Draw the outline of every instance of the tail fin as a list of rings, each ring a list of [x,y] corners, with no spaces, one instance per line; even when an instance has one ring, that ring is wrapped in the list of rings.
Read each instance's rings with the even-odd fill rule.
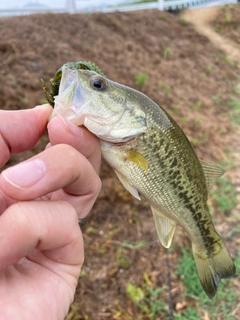
[[[214,297],[217,291],[218,285],[222,278],[228,278],[236,276],[236,269],[234,264],[229,254],[227,249],[220,238],[220,242],[216,244],[215,248],[213,249],[211,253],[207,253],[202,251],[200,251],[198,247],[193,245],[193,253],[195,260],[200,281],[205,292],[210,299]]]

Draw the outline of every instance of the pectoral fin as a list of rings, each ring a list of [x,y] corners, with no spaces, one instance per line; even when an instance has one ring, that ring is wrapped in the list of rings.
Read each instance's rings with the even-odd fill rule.
[[[114,170],[117,176],[123,185],[126,189],[127,190],[136,198],[141,201],[141,199],[137,190],[134,186],[130,185],[126,177],[119,173],[118,171]]]
[[[134,150],[130,150],[127,155],[126,159],[138,165],[138,166],[146,171],[148,170],[148,164],[146,158],[140,153]]]
[[[210,164],[202,160],[200,160],[200,162],[202,166],[206,180],[208,192],[211,188],[220,177],[224,174],[224,170],[214,164]]]
[[[176,225],[176,223],[168,218],[162,215],[160,211],[157,209],[151,206],[151,208],[153,215],[157,231],[158,235],[160,241],[164,247],[169,248],[172,242],[172,240],[174,233]]]

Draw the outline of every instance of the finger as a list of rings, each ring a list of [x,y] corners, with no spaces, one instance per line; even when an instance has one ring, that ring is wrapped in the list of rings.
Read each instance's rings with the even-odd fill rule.
[[[40,250],[50,259],[60,263],[81,266],[84,258],[84,254],[82,234],[78,225],[78,220],[76,212],[72,206],[66,202],[40,201],[32,201],[28,202],[20,202],[13,205],[6,210],[0,218],[0,270],[15,263],[32,252],[35,248]]]
[[[51,145],[55,145],[61,143],[67,144],[72,146],[85,156],[91,163],[95,169],[97,173],[99,173],[100,167],[101,152],[100,147],[99,139],[87,130],[86,128],[77,126],[68,120],[60,116],[56,116],[49,122],[48,127],[49,138]]]
[[[101,182],[99,177],[90,163],[85,157],[72,147],[64,144],[65,145],[57,145],[50,148],[35,156],[28,160],[7,169],[0,174],[0,188],[5,195],[16,200],[30,200],[38,198],[58,190],[63,189],[53,194],[52,199],[57,200],[61,199],[71,202],[81,216],[82,217],[86,216],[94,203],[101,187]]]
[[[0,167],[4,165],[8,161],[10,154],[14,154],[22,152],[32,148],[43,134],[45,130],[48,118],[52,110],[51,105],[43,105],[29,110],[9,111],[0,110],[0,120],[1,118],[0,127]]]

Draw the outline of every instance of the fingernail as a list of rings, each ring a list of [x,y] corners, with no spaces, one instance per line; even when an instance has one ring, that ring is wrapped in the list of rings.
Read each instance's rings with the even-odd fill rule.
[[[66,130],[66,131],[75,136],[80,137],[83,135],[82,130],[81,128],[71,122],[60,115],[59,114],[56,118],[56,119],[60,119],[61,123],[62,124],[63,124]]]
[[[28,188],[32,186],[42,179],[46,173],[46,169],[45,165],[43,161],[38,159],[34,159],[36,160],[31,160],[14,166],[9,168],[2,172],[3,176],[8,182],[16,187],[21,188]]]
[[[34,110],[39,109],[45,110],[43,109],[49,109],[50,105],[47,103],[45,104],[36,106],[32,109],[36,109]]]
[[[46,150],[52,147],[52,144],[50,142],[46,145],[45,150]]]

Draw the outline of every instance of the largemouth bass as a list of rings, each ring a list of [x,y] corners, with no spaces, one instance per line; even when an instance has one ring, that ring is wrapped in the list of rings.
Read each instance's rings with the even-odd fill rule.
[[[55,107],[51,117],[60,114],[66,117],[77,125],[83,125],[100,139],[102,154],[104,158],[114,170],[126,189],[135,197],[140,200],[140,193],[147,199],[151,207],[159,239],[163,246],[168,248],[171,244],[175,228],[177,224],[181,225],[191,239],[193,252],[200,281],[208,297],[212,298],[216,293],[218,285],[221,279],[235,276],[235,267],[226,247],[213,225],[207,204],[208,192],[215,180],[223,174],[222,169],[198,159],[188,139],[178,125],[169,114],[152,100],[141,92],[112,81],[92,70],[77,70],[64,64],[62,71],[59,92],[55,99]]]

